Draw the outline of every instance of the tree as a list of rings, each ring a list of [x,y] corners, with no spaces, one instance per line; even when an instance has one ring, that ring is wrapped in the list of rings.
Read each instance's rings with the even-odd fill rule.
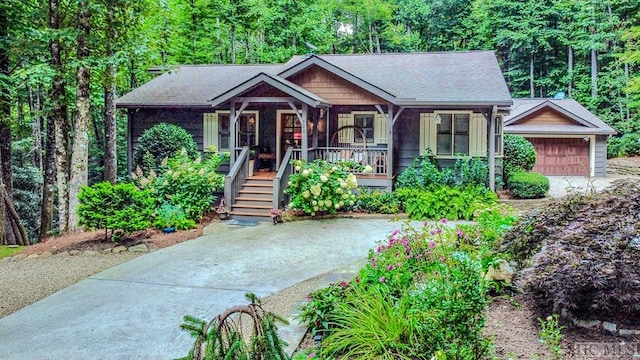
[[[118,44],[118,33],[115,22],[115,12],[119,4],[117,0],[107,0],[106,23],[105,37],[106,41],[106,63],[104,75],[104,131],[105,135],[104,158],[104,173],[103,180],[115,183],[117,176],[116,129],[116,108],[115,103],[116,81],[117,70],[115,62],[115,54],[114,43]]]

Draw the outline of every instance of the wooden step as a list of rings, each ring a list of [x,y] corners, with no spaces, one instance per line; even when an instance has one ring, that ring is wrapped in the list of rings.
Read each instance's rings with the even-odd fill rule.
[[[237,208],[248,209],[266,209],[267,211],[271,209],[273,204],[269,203],[265,203],[264,205],[254,204],[237,204],[237,203],[232,205],[232,211]]]
[[[248,183],[243,184],[243,189],[252,188],[273,188],[273,184],[267,183],[253,183],[246,182]]]

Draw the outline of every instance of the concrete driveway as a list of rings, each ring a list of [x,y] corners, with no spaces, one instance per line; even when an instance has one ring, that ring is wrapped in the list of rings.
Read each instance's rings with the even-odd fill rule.
[[[251,291],[263,297],[300,282],[350,264],[366,256],[368,249],[402,224],[381,219],[335,219],[315,221],[301,221],[274,226],[269,222],[253,227],[245,227],[217,224],[212,234],[151,253],[105,271],[65,289],[0,320],[0,359],[171,359],[187,355],[192,342],[187,333],[179,329],[183,316],[189,314],[208,320],[232,305],[247,303],[243,294]]]
[[[607,177],[598,177],[588,178],[584,176],[546,176],[550,181],[550,189],[547,195],[554,198],[559,198],[564,196],[571,192],[585,193],[591,191],[600,191],[610,186],[613,181],[620,179],[630,178],[635,179],[640,179],[640,178],[628,175],[619,175],[607,174]]]

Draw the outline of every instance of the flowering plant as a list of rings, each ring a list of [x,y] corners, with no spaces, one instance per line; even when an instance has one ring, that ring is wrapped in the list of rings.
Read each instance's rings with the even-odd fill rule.
[[[269,216],[272,218],[275,218],[282,215],[283,213],[284,212],[280,209],[276,208],[271,208],[269,212]]]
[[[228,213],[229,211],[225,206],[225,202],[224,198],[223,198],[218,206],[215,211],[218,214],[224,213]]]

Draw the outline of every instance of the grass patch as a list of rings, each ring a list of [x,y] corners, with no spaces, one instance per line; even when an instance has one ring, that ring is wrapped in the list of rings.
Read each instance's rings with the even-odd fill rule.
[[[11,247],[10,247],[6,245],[2,245],[1,247],[0,245],[0,259],[12,256],[22,251],[24,247],[25,246]]]

